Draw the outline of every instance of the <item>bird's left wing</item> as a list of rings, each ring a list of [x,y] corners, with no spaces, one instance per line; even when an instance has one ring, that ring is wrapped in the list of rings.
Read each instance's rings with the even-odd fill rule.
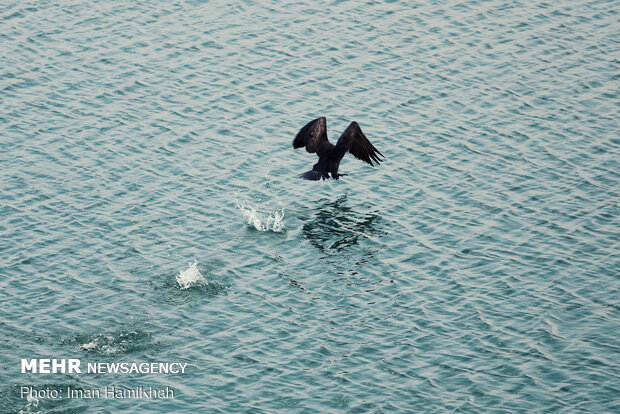
[[[336,147],[342,156],[348,151],[357,158],[368,163],[373,166],[373,161],[379,164],[382,160],[378,157],[380,156],[385,158],[371,143],[361,130],[358,123],[354,121],[348,127],[342,134],[337,142]]]

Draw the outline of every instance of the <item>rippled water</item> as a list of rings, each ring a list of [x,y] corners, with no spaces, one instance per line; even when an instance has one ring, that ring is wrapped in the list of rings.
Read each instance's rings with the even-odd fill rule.
[[[0,404],[3,412],[367,412],[524,411],[611,412],[620,410],[619,194],[620,31],[617,1],[437,1],[335,2],[107,1],[9,1],[0,6],[0,335]],[[308,182],[295,177],[316,162],[314,156],[291,148],[292,139],[301,126],[317,116],[326,116],[332,141],[354,119],[387,160],[375,169],[347,155],[340,169],[350,175],[338,181]],[[104,361],[179,361],[189,363],[186,375],[21,375],[19,358],[62,357]],[[174,400],[23,400],[19,395],[20,385],[98,387],[113,384],[171,386],[178,392]]]

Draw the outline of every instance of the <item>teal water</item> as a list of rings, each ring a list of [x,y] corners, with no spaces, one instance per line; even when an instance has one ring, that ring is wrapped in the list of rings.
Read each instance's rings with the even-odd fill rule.
[[[619,146],[620,142],[620,11],[616,1],[532,1],[334,2],[110,1],[7,1],[0,8],[0,412],[594,412],[620,412]],[[350,175],[338,181],[308,182],[295,177],[316,162],[315,157],[290,145],[300,127],[317,116],[326,116],[332,141],[355,119],[387,160],[375,169],[347,155],[340,170]],[[20,358],[78,358],[84,361],[188,362],[185,375],[20,374]],[[20,386],[92,388],[110,385],[172,387],[176,392],[174,400],[20,399]]]

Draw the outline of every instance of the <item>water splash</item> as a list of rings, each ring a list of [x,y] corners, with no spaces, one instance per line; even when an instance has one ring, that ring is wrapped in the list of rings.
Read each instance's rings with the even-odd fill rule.
[[[136,330],[121,330],[113,332],[106,332],[88,336],[81,335],[62,341],[69,343],[76,343],[82,351],[103,355],[112,355],[131,352],[142,349],[149,348],[152,344],[152,335],[147,332]]]
[[[91,340],[80,345],[80,348],[85,351],[89,351],[94,352],[101,354],[107,355],[116,354],[120,349],[117,342],[112,334],[108,333],[98,335],[91,338]]]
[[[197,267],[197,262],[195,259],[193,263],[189,262],[189,267],[185,270],[178,272],[180,273],[176,276],[176,280],[181,289],[181,290],[185,290],[197,284],[206,284],[207,282],[200,272]]]
[[[27,405],[23,409],[19,411],[19,414],[34,413],[40,412],[38,409],[39,403],[39,399],[33,394],[28,393],[26,396],[27,401]]]
[[[244,216],[247,226],[255,229],[259,231],[269,231],[279,233],[284,232],[286,228],[283,220],[284,218],[284,210],[281,206],[274,210],[261,211],[256,209],[253,206],[236,203],[236,207],[240,209]]]

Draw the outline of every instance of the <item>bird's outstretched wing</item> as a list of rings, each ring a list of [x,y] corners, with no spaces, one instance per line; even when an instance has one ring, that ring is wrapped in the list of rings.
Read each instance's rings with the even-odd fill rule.
[[[337,149],[342,157],[348,151],[357,158],[368,163],[373,166],[373,161],[379,164],[382,160],[378,157],[380,156],[385,158],[371,143],[362,131],[357,122],[353,121],[341,135],[336,145]]]
[[[316,153],[320,156],[322,155],[323,151],[331,146],[327,138],[326,125],[326,117],[320,117],[306,124],[298,133],[293,142],[293,146],[295,149],[300,148],[305,146],[308,153]]]

